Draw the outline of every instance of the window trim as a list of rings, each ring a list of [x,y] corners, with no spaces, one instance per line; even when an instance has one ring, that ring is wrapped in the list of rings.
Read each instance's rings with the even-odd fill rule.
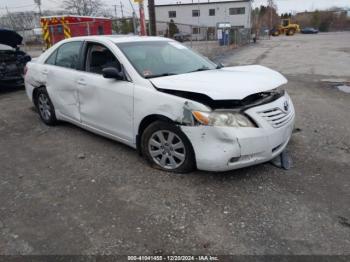
[[[59,23],[56,27],[57,34],[62,35],[64,34],[64,30],[62,25],[60,24]]]
[[[200,9],[193,9],[192,12],[192,17],[200,17]],[[195,16],[194,13],[196,10],[198,13],[199,14]]]
[[[99,24],[97,28],[98,34],[99,35],[104,35],[104,30],[105,32],[104,27],[102,24]]]
[[[229,15],[245,15],[246,11],[245,9],[247,8],[244,7],[231,7],[233,8],[229,8]],[[243,8],[244,12],[242,13],[234,13],[233,10],[242,10]]]
[[[192,34],[195,35],[201,35],[201,32],[200,27],[192,27]],[[194,33],[194,30],[198,31],[196,32],[198,33]]]
[[[211,16],[216,16],[216,9],[214,8],[210,8],[209,11],[208,15]],[[214,11],[214,14],[211,14],[211,11]]]
[[[176,18],[177,16],[177,12],[174,10],[169,10],[168,13],[168,17],[171,18]],[[176,15],[173,16],[169,15],[172,13]]]

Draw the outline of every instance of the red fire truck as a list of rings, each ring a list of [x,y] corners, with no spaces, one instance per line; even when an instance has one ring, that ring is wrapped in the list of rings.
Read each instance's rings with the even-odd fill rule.
[[[43,36],[45,43],[48,48],[54,44],[64,39],[77,36],[96,35],[108,35],[112,34],[112,21],[110,18],[98,17],[78,16],[68,15],[66,16],[53,16],[41,17],[41,23]]]

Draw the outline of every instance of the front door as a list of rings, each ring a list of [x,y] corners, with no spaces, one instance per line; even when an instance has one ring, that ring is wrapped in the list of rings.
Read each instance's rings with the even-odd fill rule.
[[[108,79],[103,77],[102,70],[108,67],[113,67],[121,71],[122,67],[115,55],[106,47],[98,43],[91,43],[87,43],[85,66],[85,72],[80,73],[78,89],[79,88],[80,113],[82,123],[88,126],[99,130],[129,142],[133,140],[133,90],[134,86],[132,82],[125,80]]]

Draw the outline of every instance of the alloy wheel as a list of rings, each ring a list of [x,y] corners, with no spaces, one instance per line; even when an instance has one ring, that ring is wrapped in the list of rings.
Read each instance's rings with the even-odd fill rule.
[[[183,164],[186,158],[186,152],[184,143],[179,136],[171,131],[167,130],[160,130],[155,132],[154,132],[150,138],[148,143],[148,147],[149,153],[155,163],[161,167],[165,169],[169,169],[169,170],[177,168]]]
[[[40,113],[40,114],[44,120],[49,121],[51,117],[51,107],[49,99],[45,94],[41,93],[38,98],[38,106]]]

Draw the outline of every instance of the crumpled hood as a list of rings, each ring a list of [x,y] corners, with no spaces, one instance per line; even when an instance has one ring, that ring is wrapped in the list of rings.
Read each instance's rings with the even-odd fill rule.
[[[22,43],[23,37],[18,34],[14,31],[5,29],[0,29],[0,44],[2,44],[10,46],[14,48],[15,48]]]
[[[221,69],[204,71],[178,75],[162,77],[150,79],[150,80],[156,87],[161,89],[182,91],[199,93],[204,94],[215,100],[240,100],[252,94],[268,91],[287,83],[287,79],[279,73],[266,67],[257,65],[252,65],[250,66],[246,66],[226,67]]]

